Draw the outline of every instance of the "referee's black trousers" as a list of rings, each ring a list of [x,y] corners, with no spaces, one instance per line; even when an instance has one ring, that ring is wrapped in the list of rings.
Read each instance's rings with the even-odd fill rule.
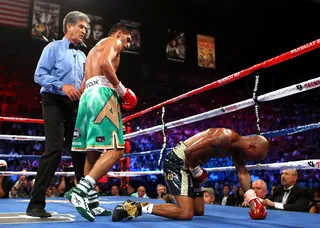
[[[70,151],[72,142],[76,118],[77,116],[78,102],[72,101],[67,97],[49,93],[44,93],[42,96],[42,105],[45,133],[45,151],[40,159],[39,165],[37,171],[34,188],[32,192],[30,202],[27,209],[38,208],[45,208],[45,200],[46,190],[50,184],[51,180],[60,164],[62,152],[64,148],[70,152],[76,176],[78,182],[84,174],[85,153],[73,152]]]

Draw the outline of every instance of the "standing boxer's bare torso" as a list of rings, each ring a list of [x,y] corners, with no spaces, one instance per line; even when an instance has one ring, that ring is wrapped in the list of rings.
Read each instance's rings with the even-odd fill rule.
[[[91,49],[86,59],[85,68],[85,81],[95,76],[104,75],[101,69],[100,64],[100,60],[101,56],[106,58],[106,56],[101,55],[105,55],[109,52],[107,51],[112,49],[116,43],[116,38],[110,37],[103,39],[97,43],[95,47]],[[120,63],[120,53],[119,52],[117,56],[112,62],[112,66],[116,72],[118,68]],[[107,49],[109,50],[104,50]]]
[[[232,145],[232,143],[239,139],[240,136],[232,130],[224,128],[211,128],[207,130],[199,133],[188,139],[184,142],[186,146],[185,155],[186,153],[186,164],[192,166],[203,163],[203,164],[212,158],[218,158],[232,156],[236,149]]]

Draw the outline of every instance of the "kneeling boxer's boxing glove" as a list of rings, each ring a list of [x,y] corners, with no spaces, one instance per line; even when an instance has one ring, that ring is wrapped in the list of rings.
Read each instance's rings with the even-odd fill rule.
[[[121,98],[122,100],[121,105],[122,109],[126,111],[130,111],[134,109],[136,107],[137,103],[137,98],[133,92],[129,89],[127,88],[120,82],[115,88],[115,89]]]
[[[249,189],[244,195],[244,200],[249,203],[250,210],[249,211],[249,216],[252,218],[250,219],[259,220],[265,219],[267,215],[267,211],[262,202],[262,199],[258,198],[255,193],[253,189]]]
[[[192,176],[194,179],[199,185],[201,188],[208,180],[208,175],[207,171],[203,169],[199,166],[198,166],[194,168],[189,167],[190,172],[192,173]]]

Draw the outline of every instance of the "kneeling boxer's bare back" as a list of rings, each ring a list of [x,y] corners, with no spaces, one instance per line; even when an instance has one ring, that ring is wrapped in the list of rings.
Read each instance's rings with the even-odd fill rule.
[[[204,214],[204,205],[202,187],[208,179],[208,173],[200,166],[212,158],[219,158],[231,156],[237,172],[241,188],[245,191],[245,199],[249,202],[250,208],[249,213],[252,219],[265,219],[267,212],[260,199],[257,198],[252,188],[252,183],[251,178],[244,161],[258,161],[263,159],[267,156],[269,149],[269,145],[268,141],[265,137],[261,136],[244,137],[239,135],[234,131],[226,128],[211,128],[197,134],[183,142],[181,142],[171,151],[165,157],[163,168],[166,184],[168,188],[168,192],[172,195],[171,200],[175,203],[159,204],[148,204],[128,201],[116,207],[113,213],[113,221],[118,221],[124,219],[131,219],[144,213],[151,213],[156,215],[174,219],[185,220],[190,220],[194,215],[198,216]]]

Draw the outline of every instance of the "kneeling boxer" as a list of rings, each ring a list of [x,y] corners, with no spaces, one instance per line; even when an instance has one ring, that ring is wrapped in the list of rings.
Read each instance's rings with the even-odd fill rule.
[[[200,165],[205,163],[212,158],[218,158],[231,156],[237,171],[241,188],[245,191],[245,200],[249,203],[250,207],[249,214],[252,219],[266,219],[267,212],[261,201],[256,195],[253,189],[250,175],[245,165],[244,161],[262,160],[267,156],[269,148],[269,142],[264,136],[242,137],[232,130],[223,128],[211,128],[197,134],[183,142],[181,142],[171,151],[165,157],[163,168],[165,180],[170,195],[174,203],[160,204],[150,204],[128,201],[116,206],[114,210],[112,219],[113,221],[128,220],[139,216],[143,213],[147,213],[174,219],[183,220],[191,220],[194,215],[199,216],[204,214],[204,204],[202,187],[208,178],[208,174]]]

